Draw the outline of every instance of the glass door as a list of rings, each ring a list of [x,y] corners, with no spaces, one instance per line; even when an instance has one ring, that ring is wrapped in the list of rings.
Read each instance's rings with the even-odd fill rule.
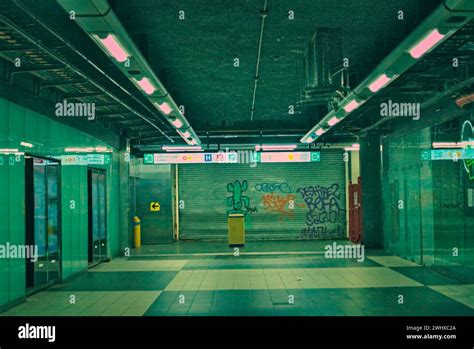
[[[106,176],[105,171],[96,169],[88,169],[89,215],[89,265],[95,265],[107,259],[107,229],[106,214],[107,210],[106,189]]]
[[[38,259],[34,262],[30,260],[26,260],[26,269],[27,289],[34,290],[53,283],[59,280],[61,271],[60,267],[61,263],[60,234],[60,216],[59,181],[59,164],[57,161],[34,157],[27,156],[25,159],[25,178],[26,188],[25,192],[26,224],[26,244],[36,246],[38,253]]]

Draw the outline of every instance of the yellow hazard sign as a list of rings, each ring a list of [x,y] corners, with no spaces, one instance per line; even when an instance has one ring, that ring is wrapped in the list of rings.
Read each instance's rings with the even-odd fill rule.
[[[154,212],[159,211],[160,211],[160,206],[159,202],[155,202],[153,200],[150,204],[150,211]]]

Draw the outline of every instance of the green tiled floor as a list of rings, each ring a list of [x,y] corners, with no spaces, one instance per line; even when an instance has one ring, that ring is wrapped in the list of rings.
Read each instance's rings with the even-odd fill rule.
[[[467,284],[467,285],[431,286],[429,287],[434,290],[444,295],[456,300],[461,303],[473,309],[474,309],[474,284]]]
[[[414,267],[418,267],[419,265],[411,261],[403,259],[397,256],[370,256],[369,259],[381,265],[388,267],[406,267],[410,266]]]
[[[166,291],[153,303],[145,314],[147,316],[178,316],[182,315],[199,316],[253,316],[257,315],[266,316],[377,316],[383,315],[404,316],[436,316],[461,315],[470,316],[474,315],[473,310],[426,287],[415,288],[379,288],[335,289],[285,290],[279,293],[273,293],[269,290],[188,291],[180,292]],[[400,294],[404,295],[404,304],[398,304],[398,298]],[[288,295],[294,295],[294,305],[288,302]],[[180,296],[184,296],[184,304],[179,302]]]
[[[188,261],[182,269],[185,270],[207,270],[242,269],[251,269],[300,268],[318,268],[341,267],[366,267],[379,266],[381,265],[369,259],[365,259],[362,263],[352,259],[329,259],[321,258],[321,256],[315,257],[301,256],[296,257],[275,258],[268,256],[265,258],[247,258],[233,257],[232,259],[222,260],[197,260],[195,259]]]
[[[156,260],[148,261],[145,263],[138,261],[128,260],[124,258],[118,258],[108,263],[103,263],[89,270],[92,272],[118,272],[141,271],[178,271],[182,269],[188,262],[187,260]]]
[[[422,267],[424,268],[416,267],[397,267],[392,269],[404,275],[425,285],[452,285],[461,284],[462,282],[452,278],[450,278],[435,271],[430,268]]]
[[[170,244],[150,245],[145,245],[138,249],[132,249],[132,255],[137,256],[154,254],[158,255],[169,254],[194,254],[217,253],[226,253],[233,250],[228,247],[227,241],[218,242],[200,241],[182,241]],[[241,248],[242,252],[250,253],[257,252],[279,253],[296,252],[319,252],[324,251],[324,247],[328,242],[320,240],[309,240],[307,241],[258,241],[248,242],[245,247]],[[338,240],[337,244],[349,244],[348,240]]]
[[[208,270],[181,271],[167,287],[165,291],[186,290],[222,290],[245,289],[278,289],[309,288],[384,287],[411,286],[422,286],[418,283],[388,268],[382,267],[360,268],[346,267],[348,268],[316,268],[294,269],[282,269]]]
[[[119,291],[67,292],[55,292],[47,291],[36,294],[31,297],[24,303],[2,314],[8,316],[115,316],[142,316],[161,293],[160,291],[129,291],[123,292]],[[75,296],[75,304],[70,302],[71,296]]]
[[[70,282],[62,285],[52,287],[51,290],[56,291],[143,291],[162,290],[176,276],[177,272],[163,271],[135,271],[133,272],[89,272],[76,278]]]
[[[231,255],[181,256],[172,256],[148,259],[144,254],[138,258],[119,258],[96,267],[63,285],[58,285],[32,296],[24,303],[2,314],[8,316],[48,315],[53,316],[126,316],[207,316],[211,315],[233,316],[238,315],[287,316],[306,315],[322,316],[431,315],[474,315],[474,285],[444,276],[429,268],[422,267],[398,257],[385,255],[380,251],[374,251],[361,264],[354,260],[326,259],[324,255],[286,254],[249,255],[236,258]],[[76,297],[76,304],[70,304],[71,294]],[[403,304],[398,303],[403,295]]]

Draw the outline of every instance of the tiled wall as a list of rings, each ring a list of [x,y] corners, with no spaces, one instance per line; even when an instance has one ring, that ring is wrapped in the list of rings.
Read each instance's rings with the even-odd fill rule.
[[[20,145],[21,141],[32,143],[34,147],[30,150],[33,155],[52,157],[64,154],[64,147],[84,147],[109,146],[101,141],[35,112],[24,108],[4,99],[0,99],[0,149],[24,149]],[[62,233],[62,263],[63,279],[87,268],[88,233],[87,170],[85,165],[74,165],[61,167]],[[24,156],[20,156],[0,154],[0,244],[4,245],[8,242],[15,244],[25,244],[25,179]],[[109,257],[119,254],[119,208],[120,200],[119,155],[114,151],[111,164],[100,166],[107,170],[107,180]],[[25,296],[25,260],[0,258],[0,308]],[[69,207],[69,200],[76,200],[76,209],[72,211]]]

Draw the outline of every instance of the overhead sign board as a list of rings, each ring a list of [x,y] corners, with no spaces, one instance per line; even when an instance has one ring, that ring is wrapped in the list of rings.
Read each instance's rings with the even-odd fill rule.
[[[61,160],[61,164],[63,165],[105,165],[110,164],[111,158],[110,154],[88,154],[86,155],[64,155],[56,157],[57,159]]]
[[[164,153],[144,154],[143,161],[144,164],[175,164],[220,163],[224,164],[241,163],[254,163],[258,162],[265,163],[282,163],[305,162],[320,162],[320,152],[265,152],[243,151],[231,151],[229,152],[205,153]]]
[[[467,148],[465,149],[437,149],[425,150],[421,152],[421,158],[424,160],[457,160],[470,159],[474,159],[474,148]]]

